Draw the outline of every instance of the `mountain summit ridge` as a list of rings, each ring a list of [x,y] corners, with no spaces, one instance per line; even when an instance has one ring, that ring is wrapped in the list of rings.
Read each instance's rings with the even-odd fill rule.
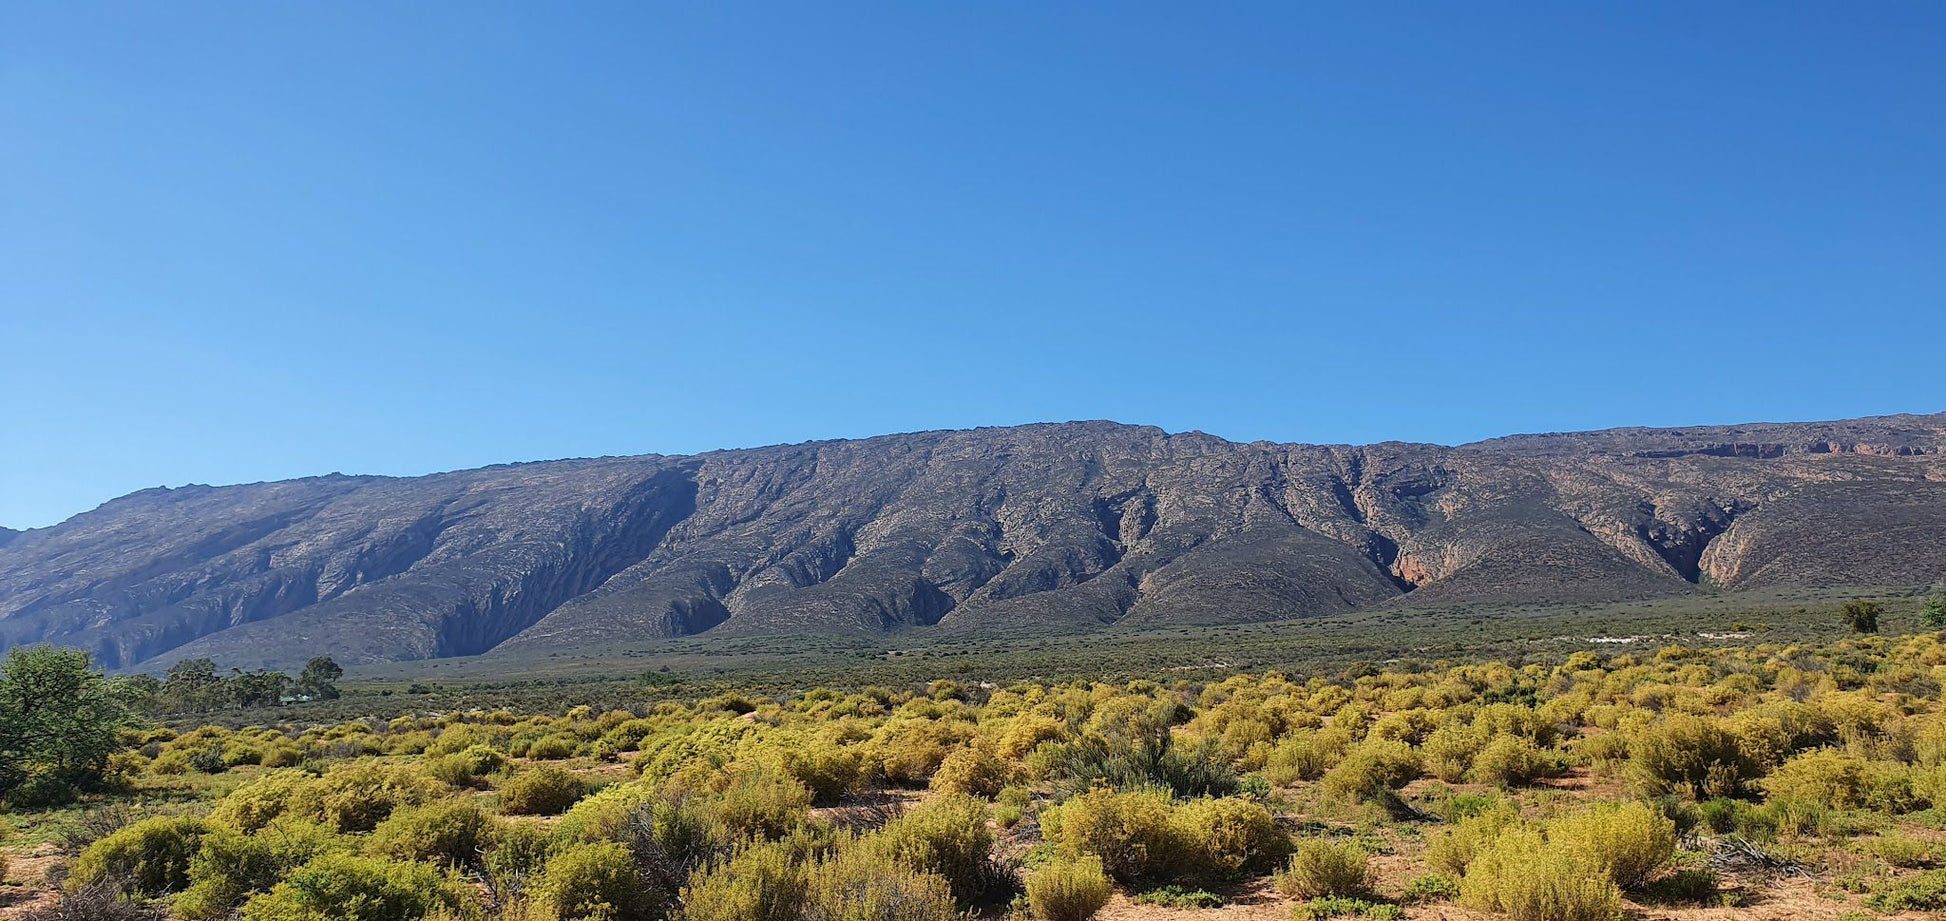
[[[140,490],[48,528],[0,533],[0,647],[46,641],[87,648],[117,668],[204,654],[233,665],[285,665],[325,651],[351,663],[561,650],[664,637],[802,632],[987,631],[1022,626],[1083,630],[1311,617],[1382,605],[1616,601],[1721,588],[1925,584],[1946,571],[1946,413],[1842,420],[1517,435],[1452,446],[1391,442],[1361,446],[1232,442],[1213,435],[1095,421],[923,432],[713,452],[528,462],[410,477],[334,475],[242,485]]]

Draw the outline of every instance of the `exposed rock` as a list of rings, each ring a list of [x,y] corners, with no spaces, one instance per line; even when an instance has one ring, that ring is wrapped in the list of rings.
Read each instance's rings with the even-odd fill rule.
[[[1097,422],[923,433],[673,457],[604,458],[503,466],[407,479],[337,476],[219,488],[197,486],[139,491],[51,528],[0,533],[0,645],[47,641],[87,647],[117,667],[209,654],[228,665],[289,664],[326,651],[348,661],[417,659],[500,651],[559,651],[690,634],[952,632],[1039,628],[1087,629],[1303,618],[1379,605],[1621,600],[1694,591],[1699,586],[1928,584],[1946,570],[1946,414],[1809,423],[1515,436],[1454,448],[1393,443],[1360,447],[1231,443],[1211,436]]]

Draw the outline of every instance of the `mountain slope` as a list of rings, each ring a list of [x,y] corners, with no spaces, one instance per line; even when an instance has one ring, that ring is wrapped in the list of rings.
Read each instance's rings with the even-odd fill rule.
[[[228,664],[287,664],[324,650],[350,662],[565,650],[648,637],[800,632],[991,631],[1028,626],[1078,629],[1273,620],[1377,606],[1620,600],[1727,586],[1925,584],[1946,566],[1946,414],[1807,423],[1513,436],[1454,448],[1393,443],[1360,447],[1254,444],[1099,422],[911,434],[705,454],[540,462],[410,478],[334,476],[243,486],[143,490],[52,527],[13,534],[0,544],[0,646],[42,641],[84,646],[118,667],[206,654]]]

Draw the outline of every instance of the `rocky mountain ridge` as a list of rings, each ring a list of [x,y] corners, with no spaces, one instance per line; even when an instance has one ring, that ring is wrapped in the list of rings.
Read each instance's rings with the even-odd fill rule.
[[[932,432],[699,454],[551,461],[405,478],[336,475],[253,485],[142,490],[50,528],[0,534],[0,646],[47,641],[83,647],[121,668],[205,654],[231,665],[288,664],[323,650],[351,662],[575,650],[658,637],[804,632],[1087,630],[1301,618],[1370,607],[1624,600],[1728,587],[1925,584],[1946,567],[1946,414],[1837,421],[1509,436],[1457,447],[1398,443],[1358,446],[1257,444],[1102,421]]]

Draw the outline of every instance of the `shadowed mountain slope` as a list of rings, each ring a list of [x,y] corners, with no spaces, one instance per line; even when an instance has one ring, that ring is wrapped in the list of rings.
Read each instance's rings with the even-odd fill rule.
[[[408,478],[334,476],[241,486],[143,490],[50,528],[0,534],[0,646],[49,641],[88,648],[116,667],[208,654],[227,665],[288,664],[325,651],[349,662],[575,650],[621,641],[700,634],[937,632],[1101,628],[1279,620],[1378,606],[1623,600],[1722,587],[1926,584],[1946,569],[1946,414],[1842,421],[1514,436],[1458,447],[1391,443],[1361,447],[1231,443],[1211,436],[1097,422],[922,433],[703,454],[541,462]]]

